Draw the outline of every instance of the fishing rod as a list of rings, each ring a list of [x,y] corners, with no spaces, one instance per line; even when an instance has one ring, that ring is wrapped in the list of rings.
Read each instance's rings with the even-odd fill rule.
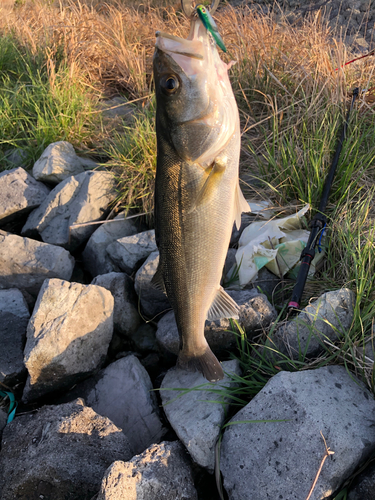
[[[337,167],[347,130],[350,114],[353,108],[355,100],[359,95],[359,88],[353,89],[351,104],[344,122],[340,138],[339,138],[336,150],[330,169],[326,178],[319,206],[318,211],[311,221],[310,226],[310,234],[306,246],[301,253],[301,262],[295,286],[294,285],[292,296],[287,309],[299,309],[302,296],[310,267],[312,261],[315,255],[315,248],[317,244],[319,235],[319,244],[325,229],[327,219],[325,213],[329,195],[333,180]]]

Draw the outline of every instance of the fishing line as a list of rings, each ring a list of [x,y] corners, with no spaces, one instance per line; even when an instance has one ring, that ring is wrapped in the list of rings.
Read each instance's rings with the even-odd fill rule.
[[[339,67],[334,69],[336,70],[334,71],[338,71],[339,69],[344,67],[354,62],[375,54],[375,48],[368,53],[364,55],[358,57],[352,60],[345,63]]]

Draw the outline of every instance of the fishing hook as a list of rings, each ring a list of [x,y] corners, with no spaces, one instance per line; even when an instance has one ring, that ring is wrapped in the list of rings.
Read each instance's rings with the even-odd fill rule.
[[[196,9],[195,0],[181,0],[181,4],[182,10],[186,16],[187,18],[191,18],[194,16]],[[209,9],[210,14],[213,15],[217,8],[220,2],[220,0],[212,0],[212,3],[210,8]]]

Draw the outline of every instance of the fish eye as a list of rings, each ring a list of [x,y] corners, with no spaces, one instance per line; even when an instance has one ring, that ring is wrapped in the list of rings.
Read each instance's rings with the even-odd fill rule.
[[[163,91],[168,95],[175,93],[179,87],[180,83],[178,77],[175,75],[168,75],[170,76],[165,76],[160,80],[160,84]]]

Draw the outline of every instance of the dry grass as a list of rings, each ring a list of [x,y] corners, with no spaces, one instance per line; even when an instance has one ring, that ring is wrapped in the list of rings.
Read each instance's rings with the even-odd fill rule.
[[[107,2],[90,0],[71,0],[55,1],[53,5],[45,0],[25,0],[5,16],[0,16],[0,27],[2,31],[12,30],[20,41],[34,52],[41,49],[49,52],[51,58],[59,59],[63,54],[71,68],[72,73],[84,74],[92,84],[100,84],[103,88],[122,89],[135,99],[151,92],[151,64],[156,30],[164,30],[177,35],[188,34],[188,22],[181,15],[176,16],[175,9],[179,2],[165,2],[113,0]],[[260,16],[247,9],[233,9],[227,6],[217,14],[217,19],[231,57],[239,62],[233,73],[234,88],[248,99],[249,95],[255,100],[247,110],[257,114],[257,103],[273,112],[279,112],[289,105],[292,96],[315,95],[317,87],[339,103],[346,88],[362,76],[355,71],[333,72],[334,68],[340,65],[347,57],[345,45],[331,40],[330,29],[320,14],[304,20],[301,25],[291,26],[285,19],[276,24],[270,16]],[[278,94],[277,103],[273,98]]]
[[[130,98],[138,98],[149,94],[151,81],[151,63],[155,33],[157,29],[181,30],[175,15],[168,14],[168,10],[144,6],[142,10],[127,6],[132,2],[89,2],[69,0],[50,5],[44,0],[26,1],[22,5],[18,6],[9,15],[0,17],[0,30],[5,31],[12,31],[22,44],[27,45],[34,54],[40,50],[46,51],[52,60],[57,61],[63,57],[71,69],[71,74],[81,77],[84,75],[88,83],[102,90],[120,90],[127,93]],[[167,17],[167,21],[162,21],[162,16]]]

